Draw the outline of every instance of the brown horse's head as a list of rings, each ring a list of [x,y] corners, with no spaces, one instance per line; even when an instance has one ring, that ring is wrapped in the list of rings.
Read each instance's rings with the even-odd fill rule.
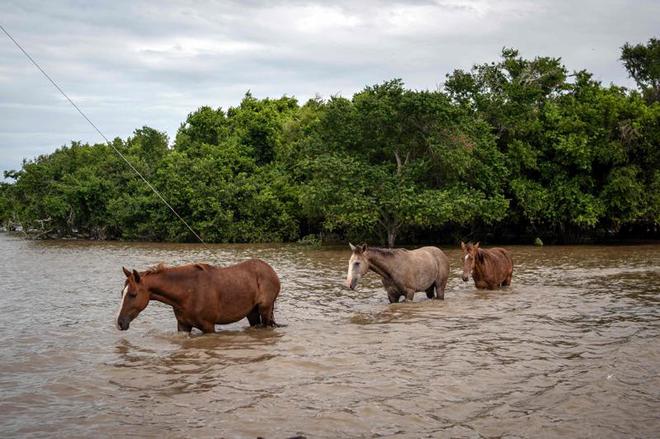
[[[348,264],[348,269],[346,282],[346,286],[354,290],[360,278],[367,273],[369,266],[368,260],[365,254],[364,254],[367,248],[367,244],[358,245],[357,247],[349,243],[352,253],[351,257]]]
[[[122,293],[122,299],[116,319],[117,328],[121,330],[128,330],[131,321],[147,306],[149,300],[149,292],[145,285],[143,280],[139,273],[135,270],[130,271],[122,266],[126,279]]]
[[[463,251],[463,269],[462,280],[466,282],[469,280],[469,276],[474,268],[476,260],[479,256],[479,241],[475,244],[470,243],[466,244],[463,242],[461,242],[461,247]]]

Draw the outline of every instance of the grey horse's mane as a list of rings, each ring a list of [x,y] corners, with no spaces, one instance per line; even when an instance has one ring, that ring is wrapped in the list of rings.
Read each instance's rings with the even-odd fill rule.
[[[375,247],[368,247],[366,252],[370,252],[377,253],[384,256],[394,256],[402,252],[402,249],[383,248]]]

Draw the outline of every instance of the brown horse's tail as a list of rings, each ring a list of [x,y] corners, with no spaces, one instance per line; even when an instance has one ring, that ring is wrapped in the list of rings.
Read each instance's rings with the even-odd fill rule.
[[[264,265],[259,281],[259,287],[262,293],[268,296],[272,296],[274,302],[281,290],[281,284],[278,275],[270,265],[262,261]]]

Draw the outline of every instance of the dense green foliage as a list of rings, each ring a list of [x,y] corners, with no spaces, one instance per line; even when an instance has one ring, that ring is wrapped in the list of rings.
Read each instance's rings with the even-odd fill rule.
[[[630,75],[636,82],[649,102],[656,102],[660,100],[660,40],[651,37],[647,45],[640,44],[634,45],[627,43],[622,47],[622,54],[620,58],[623,62]]]
[[[126,140],[114,139],[114,144],[207,242],[295,241],[307,235],[377,241],[394,245],[396,238],[412,241],[451,241],[459,237],[528,241],[539,235],[546,241],[572,241],[616,235],[622,231],[655,232],[660,224],[660,103],[658,99],[658,40],[652,39],[647,46],[623,46],[622,60],[641,89],[634,92],[614,85],[604,86],[585,71],[569,74],[558,58],[523,59],[514,49],[504,49],[499,62],[474,66],[470,71],[458,70],[447,76],[443,91],[408,90],[399,79],[368,87],[350,98],[313,99],[300,106],[294,98],[256,99],[248,93],[238,107],[226,110],[203,107],[187,116],[171,146],[166,135],[146,126]],[[103,239],[194,241],[194,236],[118,156],[109,145],[72,144],[24,163],[21,170],[4,173],[11,182],[0,184],[0,220],[9,228],[18,226],[36,236],[81,236]]]

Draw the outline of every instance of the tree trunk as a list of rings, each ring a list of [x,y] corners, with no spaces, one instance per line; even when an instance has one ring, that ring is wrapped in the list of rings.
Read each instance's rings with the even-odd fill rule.
[[[379,208],[378,209],[380,216],[378,221],[382,228],[387,234],[387,243],[389,248],[393,248],[395,241],[400,225],[401,225],[398,221],[394,215],[391,215]]]
[[[396,152],[395,150],[394,154],[397,165],[397,175],[400,175],[403,168],[403,167],[407,165],[410,156],[410,152],[407,152],[406,155],[405,160],[402,162],[401,158],[397,150]]]
[[[397,227],[392,227],[394,228],[388,228],[387,233],[387,235],[388,247],[393,249],[397,233],[396,228]]]

